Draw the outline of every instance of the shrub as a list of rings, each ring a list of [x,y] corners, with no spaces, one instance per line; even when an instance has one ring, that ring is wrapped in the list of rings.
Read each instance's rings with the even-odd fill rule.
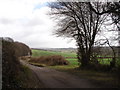
[[[2,89],[4,90],[4,89],[6,90],[10,88],[11,89],[18,88],[22,88],[20,87],[26,88],[33,87],[33,88],[37,86],[38,87],[42,87],[36,84],[41,82],[38,80],[37,82],[37,77],[35,76],[33,72],[26,68],[22,65],[21,64],[19,61],[19,57],[18,59],[19,56],[23,56],[27,54],[26,52],[30,52],[28,51],[30,50],[28,46],[24,46],[26,45],[22,43],[21,45],[20,43],[16,44],[16,43],[9,40],[10,41],[2,39],[1,38],[0,44],[0,48],[2,51]],[[30,72],[27,71],[29,70],[30,71]],[[28,57],[23,57],[26,58]],[[2,44],[1,42],[2,40]],[[1,55],[1,51],[0,53]]]
[[[32,54],[31,50],[28,46],[23,43],[19,42],[14,42],[15,46],[15,52],[17,56],[18,57],[31,55]]]
[[[51,66],[56,65],[68,65],[70,63],[66,60],[65,59],[65,58],[59,55],[55,55],[53,56],[42,56],[37,58],[33,58],[33,56],[29,61],[29,62],[38,63],[49,65]]]

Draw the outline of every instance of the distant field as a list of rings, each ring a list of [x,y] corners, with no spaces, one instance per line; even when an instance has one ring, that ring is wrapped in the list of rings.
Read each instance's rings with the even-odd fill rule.
[[[77,57],[76,54],[77,53],[73,53],[69,52],[71,53],[65,52],[64,52],[51,51],[37,50],[32,50],[32,56],[34,57],[43,56],[56,55],[60,55],[66,57]]]
[[[72,52],[66,52],[54,51],[40,50],[34,50],[33,48],[32,53],[33,58],[34,57],[45,56],[56,55],[60,55],[66,58],[66,61],[67,59],[70,63],[70,66],[78,66],[78,62],[76,53]],[[98,59],[101,64],[110,64],[111,58],[100,58]],[[100,56],[99,55],[99,57],[100,57]],[[61,67],[62,67],[62,66],[61,65]]]

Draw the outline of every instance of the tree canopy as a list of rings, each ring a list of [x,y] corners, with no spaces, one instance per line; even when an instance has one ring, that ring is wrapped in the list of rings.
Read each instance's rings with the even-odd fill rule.
[[[57,2],[57,4],[59,7],[60,8],[56,7],[56,3],[52,3],[51,6],[52,10],[52,15],[56,15],[55,19],[56,18],[59,19],[58,23],[59,29],[58,27],[55,33],[59,36],[71,37],[75,39],[78,47],[78,58],[81,63],[82,66],[86,66],[90,64],[91,62],[91,58],[90,58],[93,52],[92,51],[94,44],[97,33],[100,31],[100,28],[106,18],[106,15],[100,15],[95,13],[90,7],[90,2]],[[95,7],[95,8],[97,11],[101,10],[101,3],[99,2],[95,2],[93,3]]]

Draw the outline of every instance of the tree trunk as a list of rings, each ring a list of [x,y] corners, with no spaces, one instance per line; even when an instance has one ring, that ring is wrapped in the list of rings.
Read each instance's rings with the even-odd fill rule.
[[[78,60],[82,62],[81,63],[80,67],[85,67],[89,66],[90,56],[87,54],[81,55],[81,58],[77,58],[80,59]]]
[[[111,62],[110,63],[110,67],[111,69],[115,67],[116,65],[116,53],[113,47],[110,45],[108,40],[107,39],[109,47],[112,49],[113,53],[113,57]]]
[[[85,56],[83,58],[82,56],[81,63],[81,67],[87,67],[89,64],[89,58]]]

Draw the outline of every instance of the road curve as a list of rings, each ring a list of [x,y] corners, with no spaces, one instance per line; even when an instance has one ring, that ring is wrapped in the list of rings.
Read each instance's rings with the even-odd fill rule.
[[[98,87],[89,81],[85,79],[80,78],[76,76],[68,74],[68,73],[57,71],[53,69],[51,69],[44,67],[39,67],[31,65],[26,62],[22,60],[19,61],[24,65],[28,67],[32,70],[33,70],[39,80],[44,84],[46,88],[101,88],[99,87]]]

